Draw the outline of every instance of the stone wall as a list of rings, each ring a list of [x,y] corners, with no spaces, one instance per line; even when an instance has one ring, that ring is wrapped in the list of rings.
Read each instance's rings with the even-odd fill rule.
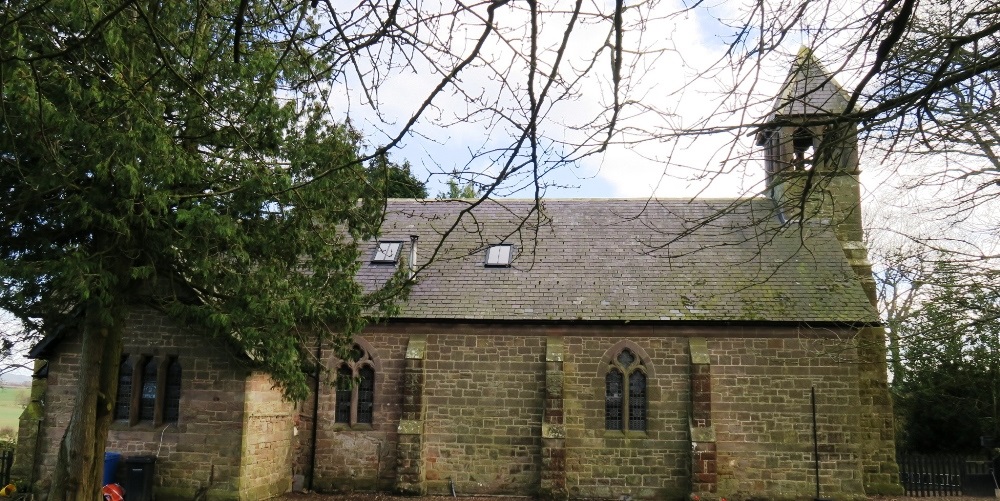
[[[133,456],[156,456],[154,488],[158,500],[193,499],[197,493],[204,493],[211,499],[236,499],[239,493],[245,380],[249,373],[244,363],[224,344],[199,335],[177,325],[162,314],[151,309],[139,309],[130,313],[124,335],[123,353],[159,357],[176,356],[182,369],[182,382],[178,422],[165,424],[114,422],[109,433],[106,451],[121,452],[124,461]],[[75,397],[79,358],[79,339],[66,338],[60,342],[50,360],[45,416],[41,436],[41,476],[54,467],[59,441],[68,422]]]
[[[697,489],[704,498],[799,498],[815,496],[810,389],[816,387],[822,497],[838,499],[858,497],[864,493],[859,412],[859,371],[853,330],[786,326],[575,326],[398,324],[370,328],[361,339],[378,359],[374,424],[353,427],[333,424],[334,396],[330,386],[321,392],[316,487],[320,490],[404,490],[411,493],[450,494],[452,483],[458,494],[508,494],[584,498],[680,498]],[[605,377],[608,361],[625,347],[642,359],[648,378],[648,423],[646,431],[626,432],[605,430]],[[698,360],[692,359],[692,346],[698,346]],[[400,408],[410,409],[402,422]]]
[[[407,340],[406,336],[389,334],[359,337],[356,341],[364,345],[375,363],[375,390],[373,424],[352,426],[334,423],[335,392],[328,378],[321,383],[317,423],[314,478],[312,484],[315,490],[334,492],[360,490],[390,490],[393,486],[396,466],[397,428],[401,411],[400,392]],[[308,478],[312,436],[311,401],[303,406],[298,438],[300,445],[296,464],[302,465],[302,474]],[[336,368],[337,361],[331,349],[323,351],[323,358],[329,367]]]
[[[425,371],[424,461],[427,491],[432,494],[448,494],[451,481],[459,494],[531,494],[537,489],[539,477],[542,417],[545,369],[545,337],[498,333],[485,335],[433,334],[427,335]]]
[[[859,407],[857,362],[850,331],[840,332],[842,339],[829,339],[830,331],[824,332],[822,339],[810,338],[816,334],[805,330],[795,337],[707,339],[713,377],[713,420],[717,441],[718,493],[728,499],[765,496],[772,499],[815,497],[811,388],[816,387],[817,430],[820,458],[820,496],[841,498],[860,497],[864,494],[858,438]]]
[[[689,460],[688,415],[689,371],[686,339],[678,337],[647,337],[649,332],[634,332],[646,335],[564,337],[564,380],[567,486],[570,497],[619,498],[626,495],[640,498],[677,499],[689,493]],[[605,396],[604,361],[615,356],[626,346],[644,361],[648,377],[648,423],[646,432],[609,431],[605,429]]]
[[[255,373],[246,380],[244,417],[240,491],[242,499],[267,499],[291,490],[292,470],[293,436],[295,406],[282,399],[280,392],[275,389],[273,380],[264,373]]]

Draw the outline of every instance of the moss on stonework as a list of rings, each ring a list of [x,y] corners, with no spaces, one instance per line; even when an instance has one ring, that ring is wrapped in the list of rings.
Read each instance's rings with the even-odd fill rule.
[[[39,402],[32,401],[29,405],[25,407],[22,413],[19,418],[22,421],[28,420],[32,421],[36,421],[41,419],[44,414],[44,410],[42,406]]]
[[[664,500],[689,499],[690,488],[686,486],[671,486],[661,488],[656,491],[655,499]]]
[[[423,482],[411,482],[397,481],[396,485],[393,487],[392,492],[395,494],[405,496],[422,496],[427,494],[427,489]]]
[[[782,492],[763,494],[750,494],[742,492],[736,492],[731,494],[712,497],[700,496],[700,501],[717,501],[724,499],[727,501],[810,501],[815,500],[815,493],[797,493]],[[828,499],[834,501],[867,501],[868,497],[861,494],[852,494],[848,495],[840,494],[829,495],[823,494],[821,499]]]
[[[866,493],[869,495],[901,495],[905,494],[905,489],[898,483],[886,482],[888,483],[874,483],[866,486]]]
[[[545,489],[543,488],[538,490],[537,494],[537,498],[542,501],[559,501],[568,499],[568,492],[564,489]]]
[[[211,490],[206,493],[206,501],[239,501],[240,499],[239,494],[234,491],[229,491]]]

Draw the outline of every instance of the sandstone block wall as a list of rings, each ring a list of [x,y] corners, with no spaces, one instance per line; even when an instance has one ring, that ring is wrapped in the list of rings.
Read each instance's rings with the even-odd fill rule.
[[[280,392],[275,389],[272,379],[264,373],[255,373],[246,380],[243,443],[241,454],[241,471],[240,494],[243,499],[267,499],[289,491],[291,487],[294,419],[295,406],[282,399]]]
[[[728,498],[766,496],[773,499],[815,497],[815,488],[810,388],[816,387],[821,496],[842,498],[863,495],[858,437],[859,407],[856,354],[847,331],[842,339],[810,339],[810,332],[802,332],[801,337],[708,339],[708,347],[712,363],[713,383],[713,421],[717,439],[718,494]]]
[[[125,422],[114,423],[109,434],[107,450],[121,452],[123,456],[148,455],[157,457],[154,482],[162,497],[180,499],[198,492],[233,493],[239,491],[241,430],[244,410],[244,381],[249,371],[222,343],[188,330],[153,309],[137,309],[130,314],[124,336],[123,353],[133,355],[176,356],[182,370],[182,382],[178,422],[154,427],[148,422],[131,426]],[[138,384],[139,378],[133,378],[133,384]]]
[[[375,363],[375,386],[373,423],[352,426],[334,423],[335,407],[335,390],[329,379],[321,380],[316,436],[315,464],[313,484],[314,489],[323,491],[388,490],[393,487],[396,463],[397,429],[401,409],[400,392],[407,340],[406,335],[389,334],[385,335],[365,335],[356,340],[367,348]],[[298,440],[301,445],[298,449],[296,464],[301,465],[303,476],[310,474],[309,459],[312,451],[309,443],[312,434],[311,411],[312,402],[303,406],[301,413],[304,417],[299,422]],[[336,369],[336,360],[332,350],[324,350],[324,359],[329,367]]]
[[[490,335],[473,336],[457,334],[428,334],[424,364],[425,382],[424,461],[427,491],[432,494],[449,494],[449,482],[454,482],[455,490],[462,494],[531,494],[537,489],[539,480],[542,411],[544,406],[545,357],[545,338],[540,336],[522,336],[498,333]]]
[[[657,338],[628,336],[629,343],[622,343],[622,337],[602,336],[587,337],[565,336],[564,373],[567,487],[571,497],[589,497],[616,498],[626,495],[645,498],[678,498],[689,493],[689,461],[688,414],[689,374],[686,338],[672,337]],[[631,432],[609,431],[605,429],[605,383],[602,360],[615,356],[626,346],[644,361],[647,372],[648,423],[646,432]]]
[[[272,463],[262,465],[270,472],[280,472],[280,476],[256,473],[252,467],[243,464],[243,428],[247,410],[246,392],[250,373],[246,363],[225,344],[190,331],[152,309],[137,309],[130,314],[125,332],[123,353],[159,357],[176,356],[183,372],[178,422],[156,426],[146,421],[131,426],[126,422],[113,422],[108,438],[106,450],[122,453],[124,461],[133,456],[156,456],[154,490],[158,500],[190,500],[201,494],[216,499],[238,499],[244,485],[259,492],[263,484],[270,486],[263,490],[274,491],[286,488],[291,474],[286,466],[277,471]],[[42,428],[40,471],[42,476],[54,467],[58,446],[75,401],[79,340],[66,338],[58,347],[56,354],[50,361],[45,416]],[[251,377],[254,399],[270,406],[281,395],[262,382]],[[285,423],[275,427],[273,422],[253,430],[262,433],[257,441],[267,441],[270,434],[290,434],[291,421],[286,412]],[[243,499],[259,499],[245,494]],[[250,410],[256,412],[257,406],[251,405]]]
[[[333,424],[334,393],[328,385],[321,392],[317,450],[317,490],[394,490],[394,472],[419,472],[408,477],[407,491],[449,495],[452,482],[458,494],[556,495],[577,498],[681,498],[692,492],[695,475],[711,495],[730,499],[815,497],[810,389],[816,386],[822,496],[839,500],[864,494],[862,456],[858,361],[854,343],[855,331],[790,327],[648,327],[444,326],[434,325],[379,325],[361,337],[377,359],[375,424],[353,427]],[[648,420],[646,431],[624,432],[605,430],[605,365],[625,346],[642,359],[647,374]],[[408,341],[418,335],[422,349],[419,408],[400,423]],[[693,365],[697,366],[699,401],[692,401]],[[698,337],[699,361],[692,362],[690,340]],[[692,465],[693,447],[702,447],[703,464]],[[695,420],[693,405],[709,414]]]

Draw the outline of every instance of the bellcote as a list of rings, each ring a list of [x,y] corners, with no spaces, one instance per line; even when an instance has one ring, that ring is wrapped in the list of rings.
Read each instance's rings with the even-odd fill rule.
[[[820,222],[833,225],[841,242],[862,240],[860,210],[860,193],[856,129],[853,123],[842,118],[850,97],[807,47],[803,47],[798,53],[768,115],[756,136],[757,145],[763,148],[768,193],[775,202],[783,220]]]
[[[769,185],[773,184],[774,176],[780,172],[809,170],[817,166],[826,171],[846,171],[853,172],[857,170],[856,143],[853,127],[848,132],[838,119],[846,109],[849,96],[817,59],[810,49],[802,46],[761,129],[757,135],[757,144],[764,147],[765,164]]]

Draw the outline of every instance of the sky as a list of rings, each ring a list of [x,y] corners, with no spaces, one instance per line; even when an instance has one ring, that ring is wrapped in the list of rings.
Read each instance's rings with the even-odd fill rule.
[[[734,75],[716,71],[709,75],[700,75],[725,55],[729,30],[711,17],[713,9],[697,10],[664,18],[661,13],[682,11],[680,3],[659,2],[655,9],[634,8],[627,12],[624,35],[623,98],[637,102],[624,108],[618,123],[621,143],[570,164],[556,167],[547,178],[554,186],[545,191],[547,197],[691,197],[695,196],[732,197],[755,191],[763,177],[758,165],[725,167],[725,175],[705,177],[705,172],[719,171],[725,159],[745,155],[752,146],[752,138],[741,138],[731,152],[732,135],[720,134],[672,140],[665,134],[713,117],[715,124],[732,124],[746,118],[724,109],[727,88],[737,86]],[[485,101],[511,115],[516,115],[515,96],[523,98],[527,84],[526,70],[512,54],[526,49],[526,13],[511,9],[498,14],[497,24],[513,27],[505,35],[510,45],[487,43],[481,59],[494,61],[493,68],[473,67],[461,75],[460,84],[446,87],[415,127],[415,133],[405,136],[391,158],[409,161],[417,178],[427,179],[431,194],[442,191],[448,172],[459,170],[496,174],[504,155],[484,152],[507,146],[518,130],[482,113],[468,115]],[[540,129],[545,137],[553,138],[548,159],[568,152],[564,144],[582,144],[595,129],[583,130],[595,117],[607,119],[604,111],[613,95],[610,79],[611,54],[603,49],[611,24],[590,21],[575,28],[560,67],[567,75],[593,62],[594,67],[568,91],[574,95],[545,107]],[[341,80],[330,104],[338,118],[350,119],[373,146],[384,144],[394,136],[442,76],[416,56],[414,66],[366,93],[356,77]],[[787,58],[776,58],[760,80],[755,106],[748,110],[753,121],[764,116],[801,42],[790,41]],[[539,58],[550,64],[554,61],[553,49],[559,42],[569,18],[564,14],[543,15],[539,45],[549,49]],[[534,191],[516,183],[500,191],[499,196],[531,197]],[[473,18],[456,30],[459,36],[476,36],[482,22]],[[499,85],[495,67],[513,68]]]
[[[612,12],[613,2],[588,2],[559,65],[561,74],[572,77],[585,68],[589,70],[569,87],[554,88],[550,96],[563,95],[542,108],[539,130],[543,139],[540,166],[544,170],[564,156],[581,158],[556,166],[544,176],[546,198],[746,197],[759,195],[763,188],[762,155],[749,130],[730,131],[725,128],[759,121],[768,114],[799,48],[806,44],[849,93],[869,69],[868,54],[844,55],[879,3],[810,2],[798,26],[788,31],[776,48],[740,67],[726,54],[747,17],[759,13],[742,11],[757,2],[702,1],[689,11],[680,0],[626,2],[621,98],[629,103],[621,110],[614,144],[599,152],[596,146],[608,117],[607,106],[614,96],[611,83],[610,20],[593,14]],[[528,82],[524,60],[514,54],[528,54],[529,16],[514,2],[496,12],[495,24],[504,39],[492,38],[483,48],[478,61],[465,69],[456,82],[445,86],[391,155],[395,161],[409,161],[417,178],[427,181],[431,195],[444,191],[448,173],[457,170],[480,182],[489,182],[508,158],[504,151],[519,132]],[[336,118],[351,120],[373,148],[391,141],[457,59],[411,52],[405,54],[411,66],[386,70],[405,61],[400,54],[360,71],[390,76],[365,92],[357,77],[338,80],[330,104]],[[934,204],[956,195],[937,189],[911,189],[912,179],[919,179],[921,166],[936,169],[935,160],[888,157],[873,149],[862,149],[861,178],[869,224],[889,234],[917,227],[922,234],[977,232],[991,224],[989,210],[981,210],[959,223],[942,219]],[[540,69],[533,83],[542,86],[570,17],[566,12],[542,14],[538,38]],[[460,15],[440,28],[456,54],[468,55],[483,26],[484,13]],[[533,197],[534,188],[525,178],[516,176],[494,192],[493,197]],[[779,25],[788,17],[788,2],[760,0]],[[736,52],[753,54],[760,32],[751,27]],[[676,136],[677,131],[718,127],[719,133]],[[904,228],[886,228],[887,221],[905,221]],[[432,9],[435,2],[424,2],[420,7]]]
[[[744,67],[731,67],[726,52],[746,14],[742,3],[719,0],[698,2],[699,8],[688,11],[680,0],[627,3],[621,97],[630,101],[619,116],[617,141],[598,153],[596,146],[612,95],[611,56],[606,44],[611,22],[590,15],[573,30],[559,68],[567,78],[588,69],[573,85],[552,88],[538,125],[543,141],[542,169],[564,155],[581,158],[556,166],[544,176],[548,198],[744,197],[760,194],[763,177],[761,155],[749,134],[728,132],[724,128],[765,118],[801,45],[808,45],[845,88],[852,91],[867,65],[863,53],[847,62],[840,54],[852,34],[835,32],[817,42],[816,33],[805,29],[790,30],[776,50]],[[447,173],[457,170],[482,183],[499,173],[523,112],[517,100],[525,99],[527,83],[525,61],[514,54],[527,52],[528,18],[520,1],[496,12],[502,40],[493,38],[483,48],[479,60],[460,75],[457,84],[446,85],[390,155],[395,162],[409,161],[416,177],[427,182],[431,196],[446,190]],[[444,55],[398,52],[374,64],[360,59],[356,70],[365,75],[388,75],[379,85],[365,89],[360,78],[349,74],[332,84],[329,104],[335,119],[348,121],[362,132],[371,150],[392,140],[457,60]],[[888,165],[906,164],[906,159],[887,159],[878,152],[865,150],[862,157],[863,196],[868,224],[884,239],[906,243],[907,231],[973,240],[985,250],[996,250],[995,217],[986,206],[957,223],[940,217],[934,202],[956,196],[952,188],[908,190],[909,178]],[[439,45],[449,41],[456,54],[468,54],[482,29],[482,11],[469,11],[438,27]],[[569,19],[566,11],[544,15],[539,33],[540,71],[533,82],[541,87]],[[811,2],[820,12],[805,12],[805,24],[833,24],[866,18],[872,3]],[[498,197],[532,197],[535,191],[526,178],[517,176],[494,193]],[[723,128],[720,133],[676,137],[670,132],[708,126]],[[585,13],[610,12],[611,2],[593,0],[585,6]],[[426,0],[420,7],[432,8],[436,1]],[[760,34],[750,31],[746,40],[755,40]],[[933,161],[920,161],[934,170]]]

